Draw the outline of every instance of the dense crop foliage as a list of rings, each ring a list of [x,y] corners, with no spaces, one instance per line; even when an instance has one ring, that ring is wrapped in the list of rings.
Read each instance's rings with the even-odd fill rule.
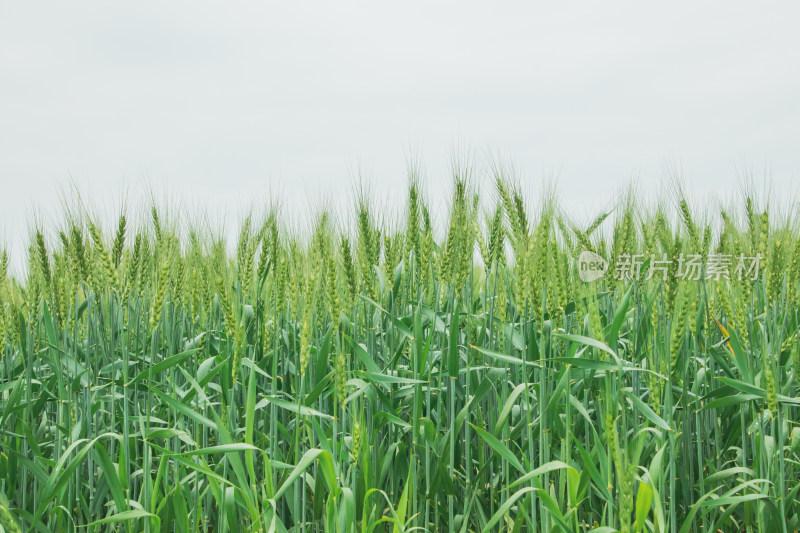
[[[442,237],[435,230],[430,207],[412,179],[402,224],[384,223],[366,198],[357,199],[355,217],[316,215],[307,239],[288,232],[277,212],[243,221],[235,249],[201,228],[182,227],[154,208],[138,228],[121,216],[115,228],[101,228],[89,214],[67,216],[60,230],[34,229],[25,279],[11,279],[6,253],[0,265],[0,521],[5,531],[427,531],[525,531],[608,532],[795,531],[800,529],[800,472],[798,304],[800,300],[800,234],[791,223],[774,220],[749,197],[741,208],[699,218],[679,196],[676,208],[646,211],[630,197],[586,228],[572,223],[548,200],[531,210],[512,181],[496,174],[496,205],[487,210],[467,178],[457,172]],[[580,280],[575,260],[583,250],[596,252],[610,263],[607,275],[591,283]],[[759,270],[739,279],[733,269],[741,257],[760,256]],[[615,279],[634,253],[645,257],[641,275]],[[680,277],[689,257],[700,258],[699,280]],[[727,276],[708,269],[720,255],[734,258]],[[645,275],[658,259],[664,275]]]

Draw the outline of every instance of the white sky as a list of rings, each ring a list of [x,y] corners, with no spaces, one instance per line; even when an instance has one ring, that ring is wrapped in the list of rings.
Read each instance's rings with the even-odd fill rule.
[[[738,193],[741,174],[769,175],[781,198],[800,180],[800,62],[800,2],[574,2],[534,6],[534,2],[263,2],[247,4],[199,2],[4,2],[0,3],[0,236],[18,259],[34,214],[55,221],[61,192],[72,178],[95,205],[115,205],[123,195],[141,199],[146,185],[216,212],[240,213],[278,191],[291,211],[308,207],[310,198],[335,203],[352,198],[354,167],[366,168],[374,195],[394,201],[406,186],[406,155],[416,150],[426,170],[428,191],[434,200],[445,200],[449,189],[449,162],[455,145],[481,154],[493,149],[514,158],[533,197],[543,179],[554,176],[562,203],[593,216],[635,178],[643,190],[661,188],[667,166],[679,167],[695,192]]]

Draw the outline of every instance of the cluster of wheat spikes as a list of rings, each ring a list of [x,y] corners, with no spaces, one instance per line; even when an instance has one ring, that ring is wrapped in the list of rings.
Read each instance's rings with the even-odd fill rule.
[[[410,181],[405,215],[399,225],[382,223],[367,198],[358,199],[354,218],[318,215],[308,239],[289,233],[277,213],[243,222],[235,250],[205,231],[177,228],[154,208],[140,227],[131,228],[123,215],[110,233],[89,216],[68,217],[62,231],[34,231],[25,279],[11,279],[5,252],[0,262],[0,520],[4,531],[352,532],[403,531],[787,532],[800,530],[799,342],[800,234],[790,220],[777,223],[759,203],[747,197],[741,209],[698,216],[680,196],[674,208],[643,209],[632,195],[584,229],[573,223],[548,199],[531,211],[517,185],[496,168],[494,202],[481,201],[466,175],[456,172],[444,236],[438,239],[430,208],[415,178]],[[605,256],[613,273],[628,253],[672,259],[667,275],[581,282],[574,260],[583,249]],[[762,257],[757,278],[679,279],[678,259],[692,254],[706,259],[718,254]]]

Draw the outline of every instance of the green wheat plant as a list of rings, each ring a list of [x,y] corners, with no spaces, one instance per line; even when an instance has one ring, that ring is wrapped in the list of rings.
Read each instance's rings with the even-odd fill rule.
[[[617,208],[582,226],[547,193],[530,203],[503,165],[492,166],[481,191],[469,167],[456,164],[447,213],[433,210],[414,167],[402,216],[387,220],[365,194],[356,197],[352,214],[320,212],[306,221],[308,235],[287,224],[277,208],[244,219],[234,243],[202,226],[183,225],[156,206],[143,213],[123,213],[107,228],[88,213],[66,216],[63,224],[33,228],[23,273],[12,276],[9,254],[0,254],[0,527],[2,531],[61,532],[519,532],[610,533],[791,532],[800,531],[800,341],[800,235],[795,214],[781,218],[754,197],[718,212],[696,212],[682,194],[648,210],[632,192],[624,194]],[[604,277],[585,283],[578,258],[583,251],[601,256],[609,267]],[[735,275],[744,258],[759,258],[759,270]],[[697,279],[683,275],[699,263]]]

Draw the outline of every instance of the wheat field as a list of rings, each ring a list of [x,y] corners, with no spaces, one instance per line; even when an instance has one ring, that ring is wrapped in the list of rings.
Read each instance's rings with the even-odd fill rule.
[[[354,195],[354,211],[308,215],[308,235],[291,228],[277,208],[244,220],[234,244],[200,225],[185,224],[154,206],[141,213],[123,212],[114,227],[105,227],[87,210],[73,209],[58,223],[33,227],[24,276],[11,276],[5,251],[0,267],[0,520],[3,531],[76,532],[389,532],[788,532],[800,530],[799,330],[800,306],[800,241],[796,213],[779,217],[750,194],[730,208],[699,212],[680,194],[649,209],[632,194],[588,225],[577,224],[549,197],[527,202],[517,182],[497,168],[482,191],[456,171],[441,232],[418,180],[410,179],[402,218],[385,217],[367,195]],[[604,262],[604,275],[585,282],[581,253]]]

